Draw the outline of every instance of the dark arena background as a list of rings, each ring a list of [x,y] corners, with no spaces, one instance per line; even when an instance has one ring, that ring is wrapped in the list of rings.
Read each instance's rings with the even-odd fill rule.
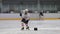
[[[0,0],[0,34],[60,34],[60,0]],[[30,30],[25,30],[27,29],[21,30],[21,22],[22,24],[21,19],[22,19],[20,15],[21,12],[22,14],[25,9],[28,9],[28,11],[30,15],[30,20],[28,24],[30,28]],[[41,17],[41,11],[43,15]],[[25,27],[26,27],[26,26],[25,25]]]

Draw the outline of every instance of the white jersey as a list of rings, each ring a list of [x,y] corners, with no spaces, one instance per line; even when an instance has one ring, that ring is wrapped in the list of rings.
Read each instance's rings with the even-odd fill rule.
[[[26,19],[27,20],[31,19],[30,18],[30,14],[28,13],[27,15],[23,14],[22,13],[22,18]]]

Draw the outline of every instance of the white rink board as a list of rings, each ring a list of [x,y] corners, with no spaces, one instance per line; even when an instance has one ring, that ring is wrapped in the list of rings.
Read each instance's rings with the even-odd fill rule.
[[[19,14],[20,13],[12,13],[14,14],[8,13],[0,13],[0,18],[21,18]],[[44,13],[44,16],[42,17],[47,18],[60,18],[60,14],[58,13]],[[30,13],[30,18],[39,18],[39,13]]]

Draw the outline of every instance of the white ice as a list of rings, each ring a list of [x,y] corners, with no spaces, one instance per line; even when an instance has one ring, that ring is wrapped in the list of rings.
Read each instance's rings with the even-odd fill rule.
[[[24,31],[20,30],[21,28],[21,21],[19,20],[0,20],[0,34],[60,34],[60,20],[40,20],[42,21],[38,20],[33,20],[29,21],[30,30],[22,30]],[[36,31],[34,31],[34,27],[37,27],[39,29]]]

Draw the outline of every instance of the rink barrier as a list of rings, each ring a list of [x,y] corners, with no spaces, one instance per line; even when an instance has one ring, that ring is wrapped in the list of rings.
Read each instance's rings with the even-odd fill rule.
[[[21,20],[21,15],[20,17],[19,13],[11,13],[13,14],[9,13],[0,13],[0,20]],[[59,20],[60,18],[60,13],[44,13],[43,20]],[[39,13],[30,13],[30,20],[40,20],[40,18]]]
[[[0,18],[0,20],[21,20],[21,18]],[[43,19],[42,20],[60,20],[60,18],[45,18]],[[30,18],[30,20],[41,20],[41,19],[37,18]]]

